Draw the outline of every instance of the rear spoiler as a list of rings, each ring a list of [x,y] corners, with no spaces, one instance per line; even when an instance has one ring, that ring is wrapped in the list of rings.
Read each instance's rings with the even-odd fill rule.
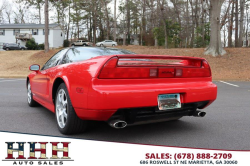
[[[204,58],[188,57],[183,56],[155,55],[117,55],[112,57],[105,63],[100,72],[98,78],[106,79],[111,78],[123,79],[128,78],[173,78],[177,77],[181,78],[194,77],[211,77],[211,72],[210,67],[208,63]]]

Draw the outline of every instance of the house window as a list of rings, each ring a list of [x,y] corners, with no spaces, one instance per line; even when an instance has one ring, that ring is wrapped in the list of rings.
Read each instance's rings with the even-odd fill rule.
[[[45,29],[43,29],[43,35],[45,35]],[[48,36],[50,34],[50,30],[48,30]]]
[[[32,35],[38,35],[38,29],[32,29]]]
[[[13,31],[13,35],[20,34],[20,29],[14,29]]]
[[[0,29],[0,35],[3,36],[5,35],[5,30],[4,29]]]

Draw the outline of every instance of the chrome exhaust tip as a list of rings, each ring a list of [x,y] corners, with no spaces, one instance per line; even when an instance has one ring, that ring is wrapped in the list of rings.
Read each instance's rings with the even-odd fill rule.
[[[125,121],[121,120],[114,120],[110,122],[109,125],[114,128],[119,129],[124,128],[128,125],[127,124]]]
[[[199,117],[205,117],[206,113],[207,112],[199,111],[195,111],[194,115],[192,116]]]

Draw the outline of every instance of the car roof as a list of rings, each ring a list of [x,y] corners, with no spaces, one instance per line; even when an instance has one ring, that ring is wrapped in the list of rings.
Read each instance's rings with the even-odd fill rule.
[[[88,46],[90,47],[76,46],[72,46],[74,47],[70,47],[67,49],[75,48],[79,48],[83,51],[85,50],[87,52],[110,52],[114,51],[114,54],[117,50],[117,52],[121,52],[123,54],[135,54],[135,53],[128,50],[121,49],[108,47],[92,47]]]
[[[6,45],[10,45],[11,44],[12,45],[17,43],[5,43]]]

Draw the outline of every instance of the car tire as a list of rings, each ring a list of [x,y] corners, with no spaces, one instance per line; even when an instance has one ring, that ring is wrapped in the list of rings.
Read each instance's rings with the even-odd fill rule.
[[[73,46],[75,46],[75,44],[70,45]]]
[[[6,48],[6,51],[9,51],[9,48]]]
[[[30,107],[34,107],[38,105],[38,104],[33,98],[33,94],[32,94],[30,82],[28,80],[27,85],[27,100],[28,104]]]
[[[100,47],[103,47],[105,45],[101,44],[100,43]]]
[[[25,50],[23,48],[20,50]]]
[[[112,47],[115,47],[115,44],[113,44]]]
[[[68,92],[66,85],[63,83],[61,83],[57,90],[55,101],[55,116],[58,128],[61,133],[67,135],[85,132],[88,126],[88,121],[81,120],[76,114],[72,105]]]

